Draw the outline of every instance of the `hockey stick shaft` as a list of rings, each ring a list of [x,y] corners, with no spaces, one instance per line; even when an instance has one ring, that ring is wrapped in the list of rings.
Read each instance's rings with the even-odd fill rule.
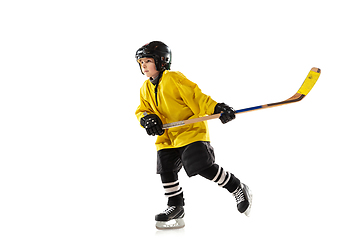
[[[290,98],[286,100],[280,102],[262,105],[257,106],[238,110],[234,111],[238,114],[257,110],[273,107],[279,106],[300,101],[309,93],[315,84],[319,77],[322,71],[318,68],[312,68],[306,78],[299,90]],[[217,114],[215,114],[207,116],[191,119],[176,122],[168,123],[163,125],[163,129],[166,129],[174,127],[182,126],[195,123],[209,120],[219,118],[221,115],[221,113]]]

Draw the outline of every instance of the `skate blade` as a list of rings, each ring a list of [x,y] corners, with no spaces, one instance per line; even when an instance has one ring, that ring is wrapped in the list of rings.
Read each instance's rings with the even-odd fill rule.
[[[156,224],[156,228],[160,230],[165,230],[176,229],[183,228],[185,225],[185,223],[183,219],[172,219],[174,220],[166,221],[157,221]]]
[[[247,185],[243,184],[243,189],[246,191],[244,191],[247,196],[248,202],[249,200],[249,205],[247,209],[244,213],[248,218],[250,215],[252,204],[252,200],[253,196],[251,191]]]
[[[249,206],[247,209],[244,213],[247,217],[250,217],[251,206],[251,202]]]

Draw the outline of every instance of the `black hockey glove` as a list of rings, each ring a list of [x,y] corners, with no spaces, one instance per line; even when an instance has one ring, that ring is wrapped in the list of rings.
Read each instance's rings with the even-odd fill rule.
[[[158,135],[163,135],[165,131],[162,129],[163,125],[163,124],[160,118],[155,114],[149,114],[140,119],[140,124],[145,128],[148,135],[153,135],[151,136]]]
[[[235,110],[224,103],[219,103],[215,106],[214,113],[214,114],[223,113],[220,117],[221,122],[224,124],[234,119],[235,119]]]

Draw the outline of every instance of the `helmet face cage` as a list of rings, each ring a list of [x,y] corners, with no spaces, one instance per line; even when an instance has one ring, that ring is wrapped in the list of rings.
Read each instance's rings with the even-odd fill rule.
[[[138,61],[142,58],[153,58],[155,62],[156,70],[159,71],[170,70],[171,62],[171,50],[163,43],[159,41],[155,41],[150,43],[149,43],[138,49],[136,53],[136,59],[139,64],[142,74],[144,74],[142,71],[140,62]]]

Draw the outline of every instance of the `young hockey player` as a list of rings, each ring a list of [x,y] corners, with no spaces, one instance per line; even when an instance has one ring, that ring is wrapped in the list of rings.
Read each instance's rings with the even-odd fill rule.
[[[140,90],[140,104],[135,113],[141,125],[146,131],[148,135],[158,135],[155,143],[157,150],[157,172],[160,176],[168,201],[168,209],[154,217],[157,222],[156,227],[160,229],[171,228],[179,228],[184,226],[183,218],[185,213],[183,192],[178,179],[178,173],[183,166],[189,177],[199,175],[218,184],[232,193],[236,201],[238,211],[247,215],[250,211],[252,198],[249,188],[232,174],[215,163],[214,151],[210,143],[208,127],[207,122],[201,122],[164,130],[162,126],[167,123],[200,117],[223,112],[220,119],[223,124],[235,119],[235,110],[224,103],[217,103],[209,96],[204,94],[197,85],[186,78],[182,73],[175,71],[170,71],[171,59],[171,52],[167,45],[159,41],[154,41],[139,48],[136,53],[136,59],[139,64],[141,72],[149,78],[144,83]],[[175,224],[169,224],[170,220],[175,220]]]

